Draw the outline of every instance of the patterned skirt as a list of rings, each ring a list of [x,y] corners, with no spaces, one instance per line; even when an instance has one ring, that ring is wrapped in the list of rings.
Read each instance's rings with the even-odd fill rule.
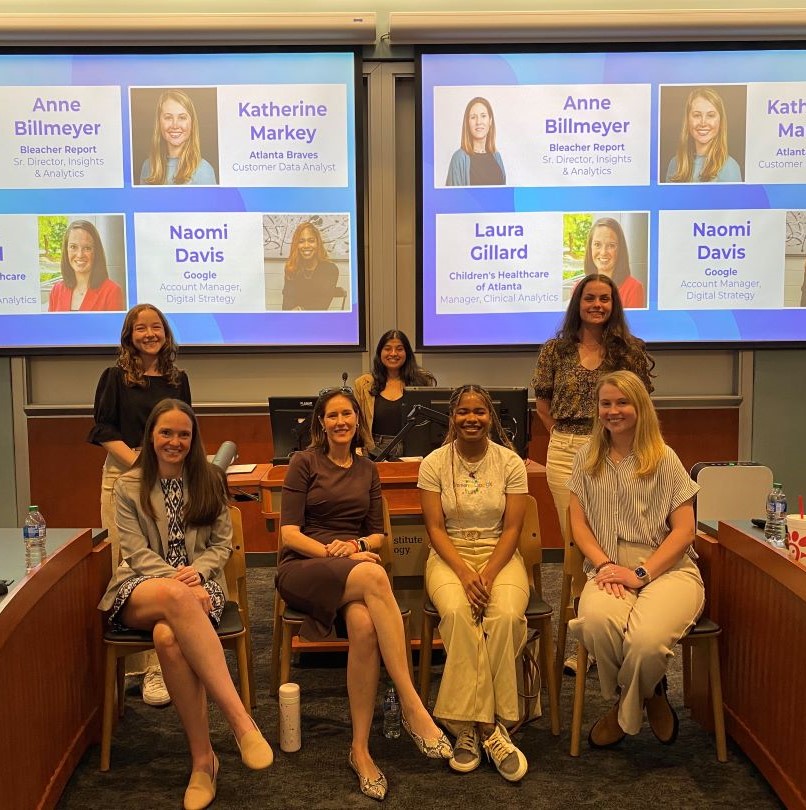
[[[125,580],[120,586],[116,595],[108,620],[110,626],[114,631],[123,632],[130,629],[119,620],[118,615],[133,591],[141,583],[149,579],[154,579],[159,577],[143,575],[135,575]],[[209,615],[211,621],[216,628],[220,622],[226,600],[221,586],[213,580],[205,582],[204,587],[211,599],[212,609]]]

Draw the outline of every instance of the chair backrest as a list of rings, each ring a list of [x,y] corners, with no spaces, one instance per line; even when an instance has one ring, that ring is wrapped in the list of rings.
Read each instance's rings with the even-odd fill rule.
[[[542,599],[542,577],[541,573],[542,553],[542,543],[537,504],[533,496],[527,494],[523,525],[519,539],[518,548],[526,569],[530,584],[534,589],[538,598]]]
[[[232,546],[232,552],[226,564],[224,569],[230,600],[236,602],[241,606],[247,605],[246,584],[246,564],[242,518],[240,510],[236,507],[230,505],[229,510],[233,529]]]

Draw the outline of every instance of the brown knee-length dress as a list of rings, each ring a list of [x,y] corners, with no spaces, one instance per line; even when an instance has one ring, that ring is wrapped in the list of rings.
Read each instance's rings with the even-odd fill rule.
[[[310,449],[293,454],[284,482],[282,496],[281,525],[297,525],[306,536],[325,544],[335,539],[346,540],[383,532],[383,515],[380,480],[374,462],[365,457],[354,456],[352,465],[346,469],[334,464],[322,450]],[[312,619],[303,626],[302,633],[306,638],[315,639],[329,635],[335,623],[349,573],[359,561],[346,558],[307,558],[284,546],[280,556],[276,584],[281,595],[289,606],[308,615]]]

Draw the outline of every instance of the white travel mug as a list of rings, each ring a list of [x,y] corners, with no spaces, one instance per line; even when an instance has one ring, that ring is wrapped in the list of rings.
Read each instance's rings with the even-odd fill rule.
[[[300,691],[299,685],[295,683],[287,683],[280,686],[278,691],[279,705],[280,747],[283,752],[297,752],[301,747]]]

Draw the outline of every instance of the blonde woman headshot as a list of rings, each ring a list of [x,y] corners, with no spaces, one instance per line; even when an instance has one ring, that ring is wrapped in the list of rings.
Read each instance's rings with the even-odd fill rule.
[[[506,184],[506,174],[501,154],[496,150],[496,130],[494,113],[490,102],[485,98],[478,96],[471,99],[466,106],[463,118],[460,148],[454,152],[450,162],[445,186],[485,186]]]
[[[192,100],[188,94],[178,89],[169,89],[161,93],[157,102],[149,155],[143,163],[140,175],[140,183],[147,185],[217,185],[217,180],[213,166],[201,156],[198,116]]]
[[[728,120],[724,102],[718,91],[708,87],[699,87],[691,90],[687,98],[675,156],[670,160],[666,174],[666,181],[676,183],[722,182],[742,182],[741,167],[728,152]]]

